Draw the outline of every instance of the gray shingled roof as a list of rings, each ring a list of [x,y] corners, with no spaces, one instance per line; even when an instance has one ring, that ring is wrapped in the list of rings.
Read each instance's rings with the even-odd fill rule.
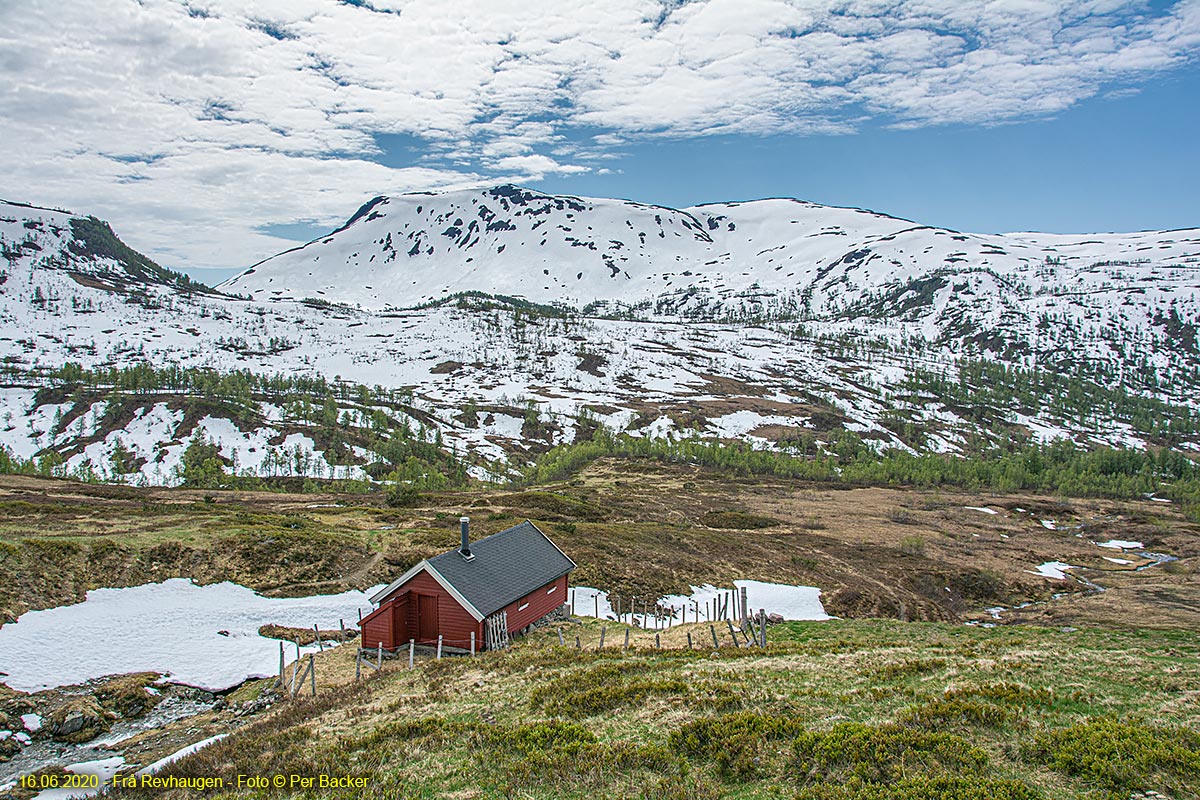
[[[570,572],[576,565],[533,524],[528,521],[470,544],[470,550],[474,558],[467,562],[457,549],[431,558],[427,561],[485,617],[490,615],[535,590]]]

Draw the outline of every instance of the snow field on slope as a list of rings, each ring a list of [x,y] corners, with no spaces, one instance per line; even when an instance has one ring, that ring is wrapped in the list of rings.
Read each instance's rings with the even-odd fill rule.
[[[832,357],[807,341],[792,340],[789,330],[666,319],[644,322],[586,319],[568,329],[544,319],[518,326],[511,311],[464,312],[457,307],[375,316],[352,308],[322,309],[291,302],[247,302],[150,288],[151,305],[127,302],[121,295],[84,287],[62,270],[36,266],[69,241],[69,215],[5,206],[14,221],[0,226],[17,241],[31,236],[44,254],[17,257],[0,287],[0,356],[53,367],[72,359],[87,367],[148,361],[158,364],[335,376],[387,387],[411,386],[436,417],[446,440],[489,459],[501,459],[506,448],[487,436],[520,449],[522,437],[503,431],[463,429],[453,418],[465,402],[514,405],[533,400],[541,414],[569,415],[583,405],[607,406],[606,421],[622,427],[647,403],[684,404],[713,394],[706,389],[707,374],[744,382],[771,395],[800,386],[832,397],[848,420],[847,428],[875,438],[872,446],[906,448],[879,424],[880,394],[907,374],[899,360]],[[1084,338],[1076,344],[1094,358],[1117,360],[1105,332],[1118,329],[1159,367],[1174,358],[1157,339],[1146,339],[1154,312],[1174,301],[1186,319],[1197,315],[1200,269],[1184,264],[1200,252],[1196,231],[1074,237],[961,235],[855,209],[833,209],[790,200],[717,204],[678,211],[610,200],[579,200],[585,208],[521,217],[515,205],[501,216],[517,220],[518,231],[496,231],[534,247],[547,230],[558,231],[541,254],[554,263],[533,270],[533,280],[574,281],[584,256],[598,259],[610,240],[624,241],[628,251],[637,230],[646,229],[648,245],[633,248],[652,275],[618,279],[616,285],[678,290],[685,278],[733,309],[763,292],[792,297],[803,287],[812,288],[813,308],[826,313],[941,269],[957,269],[916,319],[829,318],[803,323],[817,332],[900,341],[922,330],[927,340],[966,320],[1046,348],[1033,324],[1040,313],[1056,314],[1054,329],[1079,325]],[[442,249],[420,278],[427,296],[442,296],[452,288],[480,289],[486,281],[528,270],[528,254],[492,243],[490,262],[453,245],[438,231],[429,230]],[[370,261],[363,246],[383,237],[367,233],[407,208],[428,222],[446,215],[476,213],[480,200],[499,213],[499,201],[478,191],[390,199],[380,219],[360,221],[333,238]],[[48,441],[56,407],[42,406],[32,411],[33,428],[21,422],[32,406],[32,391],[3,389],[0,410],[11,410],[10,424],[0,415],[0,445],[25,458],[52,444],[67,444],[79,430],[74,427]],[[950,411],[940,411],[935,401],[912,410],[918,420],[936,420],[950,427],[930,435],[931,450],[956,453],[965,440],[958,429],[968,425]],[[583,282],[628,303],[642,296],[643,288],[615,288],[609,269],[585,270]],[[1092,426],[1086,438],[1119,447],[1145,445],[1125,424]],[[180,452],[167,437],[167,460],[154,460],[134,480],[168,483]],[[70,463],[104,474],[115,442],[93,443]],[[1079,433],[1069,425],[1042,416],[1018,418],[1042,440]],[[249,431],[220,444],[238,453],[239,462],[262,463]],[[314,477],[358,473],[330,469],[316,455],[299,471]],[[603,358],[602,377],[579,369],[578,352],[595,353]],[[929,351],[921,357],[926,366],[942,364],[958,352],[953,345]],[[564,417],[552,443],[571,441],[575,425]],[[360,273],[348,283],[331,282],[336,291],[351,292],[366,282]],[[429,370],[448,360],[467,365],[452,375]],[[261,352],[272,337],[288,339],[287,347],[273,354]],[[21,218],[47,220],[46,231],[28,232]],[[861,248],[879,256],[863,263],[843,257]],[[420,260],[401,254],[388,268],[405,269]],[[120,266],[107,262],[73,265],[89,272]],[[594,241],[601,250],[572,245],[564,237]],[[92,313],[76,312],[72,302],[86,300]],[[96,413],[84,415],[83,430],[94,428]],[[668,431],[665,418],[643,434]],[[708,435],[718,435],[726,421],[708,426]],[[1057,253],[1062,263],[1046,265],[1045,255]],[[49,300],[33,305],[35,289]],[[605,239],[609,225],[622,231]]]
[[[359,610],[371,610],[370,595],[378,589],[294,598],[268,598],[230,582],[199,586],[185,579],[178,578],[139,587],[91,590],[83,603],[24,613],[16,622],[0,627],[0,672],[8,673],[3,681],[18,691],[36,691],[57,686],[77,684],[106,675],[152,671],[166,674],[171,682],[220,691],[250,678],[271,676],[278,671],[279,642],[257,635],[259,626],[272,623],[295,627],[337,628],[339,618],[356,624]],[[295,659],[295,645],[283,648],[288,664]],[[316,650],[312,645],[301,652]]]
[[[821,590],[815,587],[785,585],[749,580],[736,580],[732,582],[738,591],[744,586],[747,590],[747,605],[752,610],[765,609],[768,614],[775,613],[789,620],[830,620],[820,600]],[[670,611],[675,625],[694,621],[697,613],[701,621],[712,621],[708,604],[714,600],[723,601],[731,590],[707,585],[693,588],[689,595],[669,595],[657,599],[658,605]],[[569,595],[573,613],[577,616],[616,620],[616,611],[610,601],[608,593],[591,587],[571,587]],[[621,622],[645,626],[649,623],[640,612],[633,616],[623,607]]]

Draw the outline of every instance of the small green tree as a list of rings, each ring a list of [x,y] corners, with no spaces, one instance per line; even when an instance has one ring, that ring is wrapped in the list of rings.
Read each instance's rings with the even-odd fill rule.
[[[136,471],[136,455],[126,447],[123,441],[118,438],[114,445],[114,448],[110,458],[111,469],[114,475],[125,475]]]
[[[201,431],[196,431],[184,452],[179,468],[179,473],[185,486],[205,488],[218,488],[223,484],[225,477],[224,462],[221,457],[219,447]]]

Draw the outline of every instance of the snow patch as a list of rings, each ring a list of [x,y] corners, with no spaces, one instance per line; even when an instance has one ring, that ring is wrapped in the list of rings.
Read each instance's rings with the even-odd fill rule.
[[[1111,549],[1118,549],[1122,550],[1131,549],[1141,549],[1145,546],[1139,541],[1117,540],[1113,539],[1103,543],[1097,542],[1098,546]]]
[[[165,767],[201,749],[226,737],[229,734],[218,734],[185,747],[135,772],[134,776],[150,775],[156,773]]]
[[[108,758],[72,764],[65,767],[66,771],[79,775],[97,776],[99,785],[94,788],[55,788],[43,790],[35,796],[34,800],[68,800],[68,798],[83,798],[95,795],[106,789],[113,776],[125,762],[122,755]]]
[[[747,606],[752,610],[764,609],[769,613],[776,613],[789,620],[826,620],[831,618],[825,611],[820,600],[821,589],[814,587],[777,584],[751,580],[734,580],[735,589],[747,588]],[[732,590],[706,585],[692,588],[690,595],[669,595],[657,599],[657,606],[667,611],[675,623],[695,620],[698,614],[700,621],[711,621],[710,602],[725,598]],[[611,604],[607,593],[591,587],[575,587],[571,590],[573,613],[577,616],[597,617],[603,619],[617,619],[616,610]],[[623,608],[621,621],[633,624],[645,624],[642,612],[632,616],[627,608]]]
[[[1034,570],[1026,570],[1027,573],[1049,578],[1062,580],[1068,577],[1064,571],[1077,568],[1075,566],[1058,561],[1052,561],[1041,564]]]
[[[256,630],[267,622],[300,627],[335,627],[339,619],[357,620],[357,609],[371,609],[369,598],[376,589],[296,598],[266,598],[245,587],[227,582],[202,587],[180,577],[159,583],[120,589],[100,589],[89,592],[84,603],[25,613],[14,623],[0,627],[0,672],[8,673],[4,682],[21,692],[82,683],[106,675],[151,671],[167,674],[170,681],[216,691],[235,686],[248,678],[272,676],[278,670],[279,642],[259,636]],[[294,660],[295,648],[286,648],[285,658]]]

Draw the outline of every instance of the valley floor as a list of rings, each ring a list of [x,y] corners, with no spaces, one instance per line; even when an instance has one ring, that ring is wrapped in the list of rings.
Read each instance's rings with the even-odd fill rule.
[[[985,609],[1005,608],[998,621],[1038,621],[1046,624],[1200,629],[1200,586],[1196,579],[1200,526],[1184,518],[1173,503],[876,487],[849,487],[762,477],[738,478],[705,469],[630,459],[601,459],[567,482],[528,488],[420,494],[411,507],[389,508],[378,494],[296,494],[125,487],[0,475],[0,612],[10,621],[26,610],[79,602],[89,589],[189,577],[201,583],[229,580],[274,596],[333,593],[387,582],[421,559],[457,545],[459,515],[469,515],[476,537],[486,535],[531,518],[580,565],[571,582],[641,599],[689,592],[689,587],[748,579],[819,587],[828,613],[843,617],[994,621]],[[1039,576],[1038,567],[1053,561],[1073,566],[1062,578]]]
[[[277,597],[335,592],[385,583],[421,559],[457,545],[459,515],[468,514],[479,537],[531,518],[580,565],[571,583],[646,598],[744,579],[818,587],[833,621],[772,626],[768,649],[699,647],[708,625],[695,626],[697,650],[686,650],[686,628],[672,628],[655,651],[651,633],[634,632],[631,650],[595,650],[604,624],[611,644],[624,635],[621,625],[592,620],[562,624],[568,647],[560,648],[554,627],[524,638],[510,652],[417,664],[387,661],[381,674],[355,684],[352,645],[317,656],[318,695],[235,716],[233,706],[149,731],[125,760],[131,770],[217,733],[242,729],[161,774],[222,776],[283,774],[363,776],[368,787],[309,796],[522,797],[586,796],[883,798],[888,797],[1122,797],[1151,788],[1176,798],[1200,793],[1200,656],[1193,632],[1200,628],[1199,528],[1166,503],[800,483],[629,459],[601,459],[566,482],[534,487],[421,494],[411,507],[388,507],[378,495],[288,494],[121,487],[12,476],[0,476],[0,608],[9,622],[28,610],[79,602],[88,590],[189,577],[201,583],[231,580]],[[254,704],[266,682],[242,687],[234,700]],[[35,701],[0,688],[4,707]],[[1051,561],[1070,566],[1057,578],[1037,573]]]

